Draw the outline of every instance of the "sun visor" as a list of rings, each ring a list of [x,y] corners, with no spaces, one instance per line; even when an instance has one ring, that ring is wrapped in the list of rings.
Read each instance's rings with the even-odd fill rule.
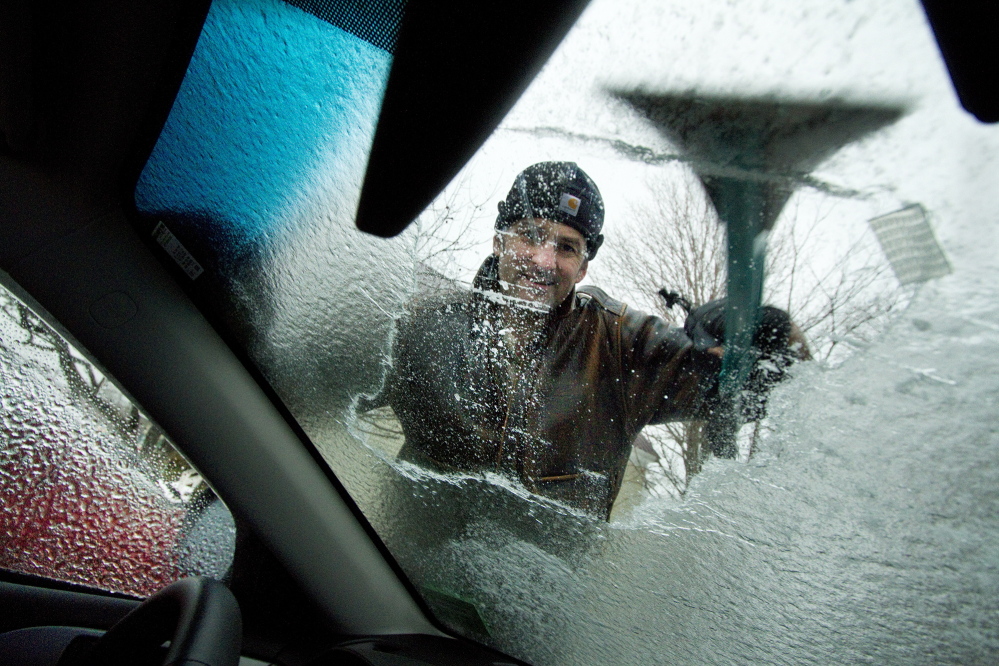
[[[991,0],[977,0],[961,2],[949,2],[945,0],[921,0],[930,23],[962,107],[983,123],[999,122],[999,43],[994,35],[999,28],[999,4]]]
[[[513,0],[502,3],[471,3],[452,0],[438,2],[413,0],[406,10],[363,185],[356,220],[359,230],[388,238],[403,231],[444,188],[494,130],[554,50],[587,4],[587,0],[541,3],[525,0]]]

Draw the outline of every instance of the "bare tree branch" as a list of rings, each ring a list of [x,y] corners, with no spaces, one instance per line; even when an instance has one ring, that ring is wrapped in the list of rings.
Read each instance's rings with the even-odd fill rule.
[[[450,185],[444,192],[414,223],[407,232],[412,235],[413,253],[417,263],[426,267],[449,279],[454,279],[460,270],[458,263],[459,256],[474,248],[477,243],[470,230],[477,216],[488,204],[488,199],[473,200],[467,179],[463,177]]]
[[[905,297],[869,234],[852,240],[846,247],[834,248],[822,246],[823,268],[817,269],[814,263],[822,230],[829,227],[832,210],[810,212],[811,220],[804,219],[799,200],[793,197],[777,228],[769,233],[764,300],[786,309],[801,330],[807,334],[814,358],[829,364],[841,355],[841,341],[867,341],[878,334]],[[671,175],[649,183],[653,203],[632,205],[626,225],[617,235],[623,242],[608,243],[601,277],[639,301],[638,306],[681,324],[684,314],[671,311],[658,295],[660,289],[675,290],[696,305],[724,296],[726,275],[724,231],[698,180],[690,173],[679,179]],[[691,475],[699,472],[702,460],[701,444],[703,424],[694,422],[646,428],[642,434],[659,454],[659,461],[647,469],[646,488],[672,487],[681,495]],[[758,423],[753,428],[754,438],[760,431]]]

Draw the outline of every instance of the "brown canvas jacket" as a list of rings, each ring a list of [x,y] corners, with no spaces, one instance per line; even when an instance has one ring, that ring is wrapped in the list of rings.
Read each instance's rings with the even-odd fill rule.
[[[633,310],[594,287],[578,288],[548,320],[544,331],[525,353],[510,354],[498,325],[498,305],[490,298],[492,283],[480,273],[473,290],[416,306],[400,325],[386,397],[403,425],[406,441],[399,457],[442,471],[497,471],[518,479],[532,492],[606,518],[618,492],[634,438],[645,425],[702,416],[714,391],[719,364],[717,358],[695,350],[681,329],[668,325],[664,320]]]

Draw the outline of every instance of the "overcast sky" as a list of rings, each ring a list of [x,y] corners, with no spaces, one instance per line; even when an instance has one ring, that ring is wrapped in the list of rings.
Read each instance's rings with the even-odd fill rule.
[[[556,159],[576,160],[596,181],[605,198],[607,244],[641,242],[615,232],[628,217],[630,204],[648,196],[648,181],[685,167],[650,166],[626,158],[609,143],[613,140],[667,154],[677,152],[647,122],[608,95],[608,89],[640,88],[656,92],[687,91],[816,100],[831,99],[902,104],[908,115],[891,127],[846,148],[818,168],[815,176],[835,186],[862,192],[861,198],[844,199],[813,191],[801,191],[785,211],[829,217],[830,244],[866,231],[867,219],[917,201],[930,208],[945,244],[961,242],[943,218],[961,216],[969,202],[955,201],[955,187],[964,187],[968,170],[996,174],[997,128],[981,125],[959,107],[920,4],[915,0],[784,0],[674,0],[651,3],[638,0],[594,0],[531,87],[458,179],[468,194],[466,200],[486,204],[479,213],[467,208],[482,244],[463,259],[467,279],[487,251],[496,204],[521,168],[538,161]],[[977,168],[968,163],[969,150],[979,152]],[[590,274],[598,281],[599,257]]]

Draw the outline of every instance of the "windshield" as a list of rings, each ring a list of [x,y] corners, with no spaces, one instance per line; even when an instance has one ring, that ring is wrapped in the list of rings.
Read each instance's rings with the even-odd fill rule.
[[[394,42],[277,0],[216,1],[177,101],[136,190],[137,207],[156,222],[156,238],[182,266],[293,414],[444,626],[535,664],[904,661],[986,662],[997,642],[995,403],[999,335],[995,226],[998,132],[961,111],[919,4],[908,2],[593,2],[505,121],[440,197],[400,237],[385,241],[355,231],[354,216]]]

